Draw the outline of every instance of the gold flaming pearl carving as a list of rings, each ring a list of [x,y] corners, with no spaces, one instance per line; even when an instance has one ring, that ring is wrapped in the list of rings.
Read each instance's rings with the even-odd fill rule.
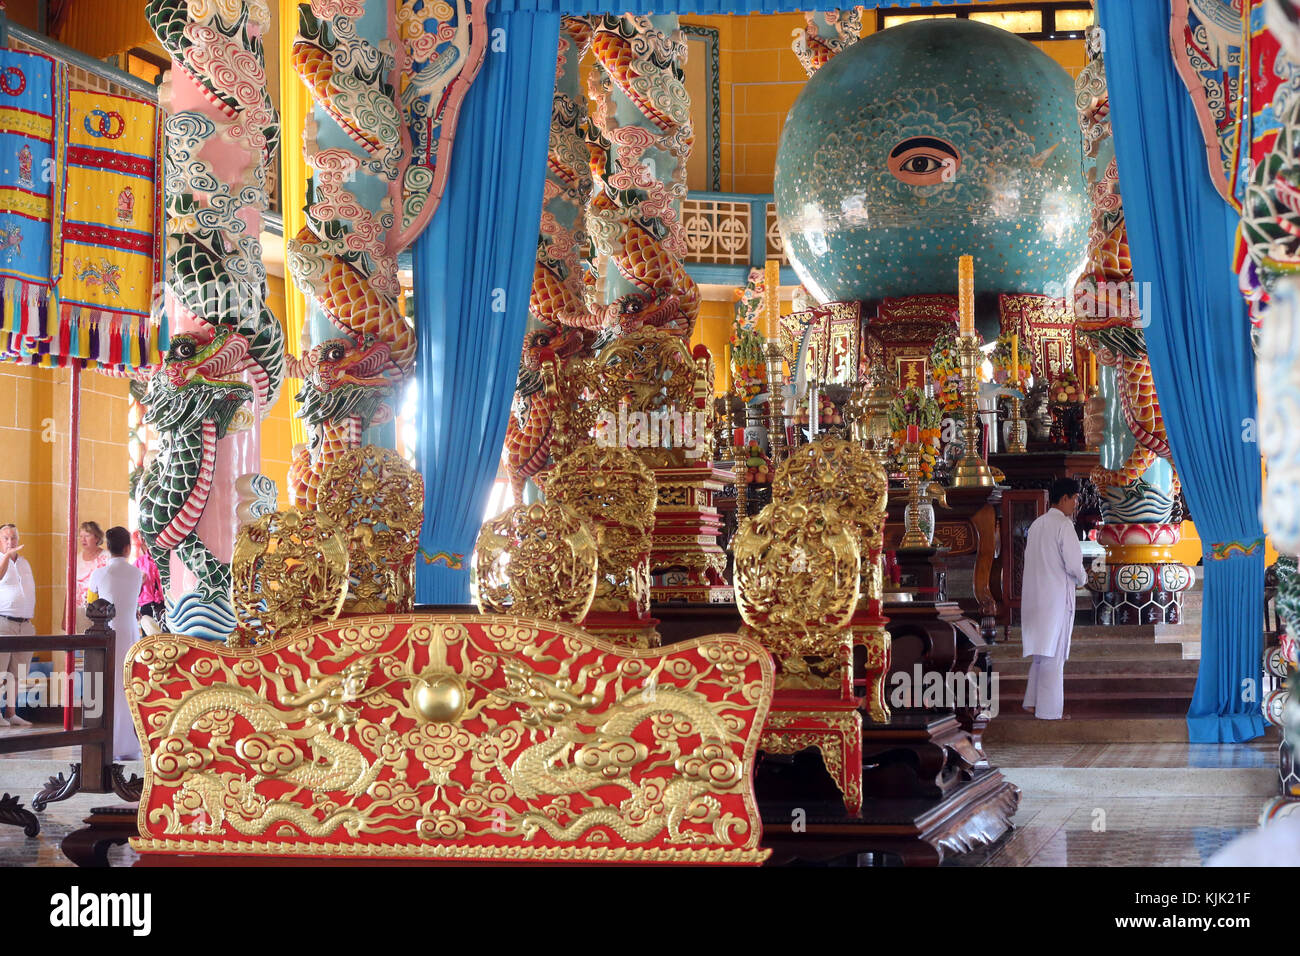
[[[425,720],[432,723],[449,723],[458,721],[465,711],[467,700],[466,690],[460,678],[452,674],[439,674],[427,679],[420,679],[415,683],[412,703],[417,713]]]
[[[826,505],[834,509],[854,530],[863,567],[862,598],[880,599],[880,581],[874,570],[877,564],[873,557],[881,551],[888,500],[888,477],[880,461],[852,442],[828,437],[822,437],[799,448],[778,466],[773,484],[773,500]]]
[[[345,608],[350,613],[398,612],[411,610],[414,604],[414,563],[423,516],[424,485],[422,476],[395,451],[370,444],[344,453],[323,472],[318,494],[318,507],[347,532],[351,583]]]
[[[594,358],[568,361],[562,372],[552,369],[548,387],[557,400],[553,449],[557,460],[592,442],[592,433],[602,416],[619,417],[621,406],[626,414],[674,411],[681,413],[695,408],[695,392],[699,369],[688,342],[671,332],[646,326],[618,339]],[[680,467],[684,459],[684,449],[642,448],[636,452],[643,461],[656,466]]]
[[[345,535],[332,519],[322,512],[292,509],[267,515],[241,529],[232,556],[232,601],[240,627],[236,645],[247,643],[248,637],[271,638],[282,632],[336,618],[343,608],[349,585],[349,557]]]
[[[846,629],[856,608],[859,595],[860,557],[854,530],[831,506],[782,501],[769,504],[756,517],[742,519],[733,543],[737,605],[743,620],[778,659],[783,676],[808,673],[806,658],[837,660],[842,643],[852,640]]]
[[[648,614],[650,603],[650,571],[649,564],[657,491],[655,476],[636,454],[622,448],[588,445],[563,458],[542,480],[547,500],[568,506],[590,522],[596,531],[600,554],[597,591],[591,610],[619,612],[633,605],[639,614]]]
[[[471,594],[482,613],[506,613],[552,621],[578,621],[589,611],[596,592],[599,550],[592,524],[573,510],[556,502],[514,506],[482,526],[471,563]]]

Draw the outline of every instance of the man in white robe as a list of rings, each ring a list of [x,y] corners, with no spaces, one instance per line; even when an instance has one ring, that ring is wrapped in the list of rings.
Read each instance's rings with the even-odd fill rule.
[[[138,602],[143,582],[143,573],[129,561],[130,535],[124,527],[109,528],[105,535],[111,558],[105,566],[92,573],[87,592],[114,604],[115,615],[110,623],[115,633],[114,654],[110,672],[106,677],[107,691],[114,693],[113,742],[113,759],[117,761],[138,760],[141,756],[139,743],[126,701],[124,678],[124,665],[128,651],[139,637],[137,618]]]
[[[1088,578],[1072,518],[1077,506],[1081,486],[1073,479],[1061,479],[1054,482],[1049,493],[1051,508],[1030,525],[1025,551],[1021,617],[1023,656],[1032,657],[1023,706],[1039,719],[1060,720],[1063,715],[1063,668],[1069,652],[1075,609],[1075,589],[1085,584]]]

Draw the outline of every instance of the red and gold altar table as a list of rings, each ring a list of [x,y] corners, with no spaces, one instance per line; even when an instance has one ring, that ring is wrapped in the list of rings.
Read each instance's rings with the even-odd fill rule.
[[[281,859],[756,864],[766,858],[752,787],[753,763],[773,690],[773,660],[756,642],[731,634],[700,638],[660,651],[621,648],[566,625],[505,616],[399,614],[351,618],[294,631],[259,648],[232,648],[195,638],[162,634],[141,639],[128,655],[128,701],[147,762],[135,847],[146,864],[236,856],[247,862]]]

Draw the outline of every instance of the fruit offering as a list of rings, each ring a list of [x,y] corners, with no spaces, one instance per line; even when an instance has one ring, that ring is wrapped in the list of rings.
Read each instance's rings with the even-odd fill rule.
[[[920,389],[908,388],[891,402],[889,408],[889,418],[893,450],[889,465],[891,471],[901,472],[906,470],[906,461],[903,449],[909,426],[915,426],[921,447],[921,477],[927,481],[933,474],[940,447],[942,413],[937,401],[927,396]]]
[[[774,479],[774,471],[770,459],[762,453],[761,446],[755,441],[751,441],[741,451],[746,468],[744,478],[744,484],[768,484]]]
[[[1011,335],[1002,335],[997,339],[995,347],[990,357],[994,382],[1007,385],[1018,390],[1023,390],[1026,382],[1032,375],[1032,367],[1027,349],[1013,347]],[[1018,371],[1012,369],[1013,356],[1018,363]]]
[[[1084,395],[1080,381],[1073,371],[1069,369],[1062,369],[1049,387],[1048,395],[1050,403],[1057,404],[1081,404],[1084,400]]]

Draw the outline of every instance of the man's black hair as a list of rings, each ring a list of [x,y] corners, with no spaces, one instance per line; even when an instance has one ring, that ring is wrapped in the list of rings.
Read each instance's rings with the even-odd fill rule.
[[[1056,505],[1063,497],[1079,495],[1081,489],[1079,480],[1071,478],[1061,478],[1055,480],[1051,485],[1049,493],[1050,505]]]
[[[124,557],[128,555],[131,544],[130,533],[124,528],[120,526],[115,526],[108,529],[105,533],[105,538],[110,554],[115,557]]]

